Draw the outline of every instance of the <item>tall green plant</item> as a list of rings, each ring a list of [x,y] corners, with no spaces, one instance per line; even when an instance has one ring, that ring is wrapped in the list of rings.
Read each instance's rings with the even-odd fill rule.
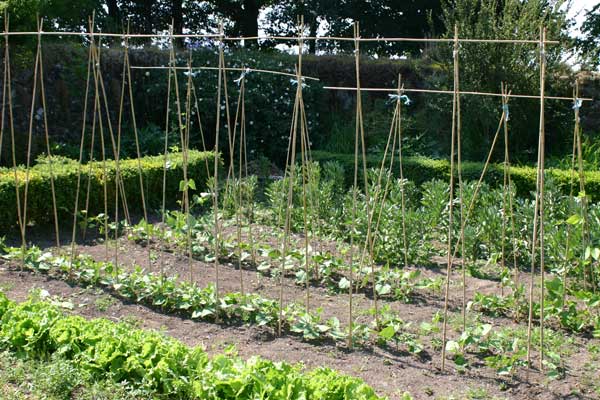
[[[540,28],[546,28],[548,40],[566,41],[569,23],[566,16],[567,0],[445,0],[443,6],[443,38],[453,38],[457,26],[459,38],[494,39],[540,39]],[[533,44],[480,43],[461,43],[458,53],[458,60],[460,68],[460,90],[499,93],[501,83],[505,81],[513,93],[536,95],[539,91],[539,45]],[[499,98],[479,96],[461,96],[462,140],[465,158],[480,159],[487,153],[496,129],[496,123],[502,111]],[[539,102],[531,99],[515,99],[511,101],[510,123],[511,129],[510,151],[531,158],[535,153],[537,142]],[[424,129],[438,135],[440,140],[448,145],[450,140],[451,96],[437,96],[422,112],[427,116],[433,112],[443,114],[435,121],[443,126],[430,126],[430,118],[419,118]],[[568,140],[567,126],[571,119],[565,118],[569,105],[556,102],[546,104],[547,119],[548,145],[556,148]],[[440,45],[429,54],[441,68],[429,79],[431,85],[451,89],[453,84],[452,74],[453,62],[452,48],[448,45]],[[548,45],[546,49],[547,76],[569,73],[562,60],[563,53],[560,46]],[[547,79],[547,93],[571,95],[565,83],[555,79]]]

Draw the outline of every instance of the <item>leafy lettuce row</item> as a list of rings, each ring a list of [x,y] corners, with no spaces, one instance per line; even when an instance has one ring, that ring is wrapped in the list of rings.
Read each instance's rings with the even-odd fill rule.
[[[188,347],[176,340],[156,332],[133,329],[128,325],[102,319],[88,320],[78,316],[64,316],[57,307],[48,303],[31,300],[17,305],[0,292],[0,349],[9,350],[22,357],[45,359],[59,357],[72,362],[79,368],[99,378],[111,377],[114,381],[145,389],[155,394],[156,398],[183,399],[314,399],[351,400],[356,399],[373,400],[380,399],[371,388],[359,379],[342,375],[328,368],[319,368],[306,373],[301,372],[301,365],[292,365],[282,362],[274,362],[255,357],[245,361],[235,356],[221,355],[211,358],[201,349]]]

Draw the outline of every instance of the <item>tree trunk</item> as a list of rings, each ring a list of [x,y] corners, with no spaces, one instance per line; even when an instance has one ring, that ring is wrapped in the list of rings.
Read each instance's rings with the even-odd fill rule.
[[[316,37],[318,25],[317,18],[315,17],[316,18],[312,19],[309,25],[309,31],[310,29],[309,35],[312,37]],[[316,40],[310,40],[308,41],[309,47],[309,54],[313,54],[313,56],[316,52]]]
[[[173,34],[183,34],[183,0],[172,0],[171,10],[171,14],[173,23]],[[183,38],[178,38],[174,41],[177,47],[184,47],[184,42]]]
[[[144,33],[152,33],[154,25],[153,11],[153,7],[156,0],[145,0],[141,3],[143,3],[143,9],[144,29]]]
[[[117,32],[122,22],[121,19],[121,15],[117,0],[107,0],[106,4],[108,9],[108,28],[107,26],[109,32]]]
[[[257,0],[243,0],[243,8],[240,12],[239,26],[240,30],[240,34],[245,37],[253,37],[258,36],[258,20],[260,9],[260,7]],[[256,46],[258,42],[255,40],[247,41],[246,46]]]

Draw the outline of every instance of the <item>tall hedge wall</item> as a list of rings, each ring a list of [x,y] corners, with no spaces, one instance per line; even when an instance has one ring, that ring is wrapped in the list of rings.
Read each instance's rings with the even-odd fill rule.
[[[84,209],[88,179],[90,175],[90,190],[88,214],[93,215],[104,211],[104,181],[107,181],[109,212],[114,210],[116,163],[108,160],[104,168],[102,161],[95,161],[81,166],[82,175],[80,191],[79,209]],[[40,224],[53,222],[53,206],[51,192],[51,175],[47,161],[42,160],[30,169],[29,176],[27,218],[28,223]],[[70,223],[73,213],[77,189],[78,163],[72,160],[60,158],[52,164],[55,184],[57,207],[61,224]],[[162,202],[164,156],[149,156],[141,158],[145,198],[149,209],[161,207]],[[5,229],[15,227],[18,223],[14,170],[7,168],[0,168],[0,228]],[[129,212],[141,212],[142,204],[137,159],[120,160],[120,171],[123,179]],[[206,161],[211,169],[214,164],[214,153],[209,152],[189,151],[188,176],[195,181],[198,191],[206,184],[207,178]],[[169,156],[166,184],[166,197],[168,204],[173,205],[180,196],[179,183],[183,177],[183,165],[181,153],[174,153]],[[17,177],[22,203],[25,185],[26,169],[21,165],[17,170]]]
[[[448,160],[441,160],[422,157],[403,157],[403,171],[405,178],[418,184],[434,179],[449,179],[450,166]],[[536,189],[536,171],[535,167],[511,166],[511,177],[519,195],[525,196]],[[312,151],[313,160],[321,162],[334,161],[339,162],[344,168],[347,183],[351,182],[354,169],[354,155],[330,153],[321,151]],[[565,194],[570,193],[571,171],[551,168],[546,170],[546,177],[552,179],[555,183]],[[600,199],[600,172],[594,171],[585,171],[586,193],[596,200]],[[484,165],[480,162],[463,162],[462,176],[464,180],[478,180]],[[486,182],[492,185],[503,184],[503,164],[491,164],[488,168],[485,178]],[[379,167],[381,162],[381,155],[367,155],[367,167]],[[396,159],[395,174],[399,174],[398,163]],[[579,190],[577,185],[575,190]]]

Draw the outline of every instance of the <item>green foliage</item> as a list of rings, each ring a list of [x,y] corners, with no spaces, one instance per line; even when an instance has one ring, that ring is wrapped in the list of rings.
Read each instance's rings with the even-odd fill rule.
[[[545,281],[544,316],[547,325],[558,327],[570,332],[579,333],[592,333],[596,335],[600,330],[600,313],[598,307],[600,303],[600,296],[584,289],[573,289],[567,292],[560,277]],[[472,302],[470,302],[469,307],[491,316],[511,316],[517,321],[528,317],[528,304],[524,294],[524,290],[522,286],[515,288],[512,282],[510,285],[513,289],[509,295],[501,296],[492,294],[488,295],[476,293]],[[540,302],[533,302],[533,317],[539,319],[540,313]]]
[[[548,39],[568,41],[568,24],[566,14],[565,0],[444,0],[442,4],[443,37],[452,39],[457,25],[459,38],[498,39],[539,39],[542,25],[548,30]],[[535,45],[496,43],[462,43],[458,51],[461,90],[499,93],[503,81],[513,93],[534,94],[539,91],[539,51]],[[473,160],[484,159],[491,144],[502,109],[498,99],[478,96],[462,96],[461,101],[461,138],[463,158]],[[522,160],[533,159],[537,149],[538,119],[531,117],[539,114],[539,103],[530,100],[510,99],[509,144],[512,153]],[[421,115],[417,117],[419,128],[429,137],[434,137],[438,143],[443,143],[443,154],[449,153],[450,143],[452,101],[451,96],[434,96],[420,111]],[[555,139],[547,142],[549,151],[563,149],[566,138],[570,137],[572,112],[567,102],[546,103],[546,120],[547,132],[552,131]],[[453,61],[452,44],[439,46],[427,55],[440,67],[436,72],[427,77],[429,86],[451,90],[453,81]],[[563,52],[559,46],[546,46],[547,76],[569,75],[570,71],[562,62]],[[547,79],[546,92],[570,96],[572,90],[565,80]]]
[[[275,300],[267,299],[256,294],[222,293],[217,297],[213,284],[203,288],[187,282],[180,282],[176,276],[167,277],[159,274],[147,273],[138,267],[131,271],[115,267],[112,263],[96,262],[91,257],[79,256],[73,262],[34,247],[26,250],[24,256],[21,249],[4,247],[2,251],[6,253],[3,258],[9,260],[25,260],[25,267],[33,271],[61,277],[85,285],[96,285],[134,302],[159,309],[164,312],[182,315],[192,319],[213,322],[218,320],[227,323],[243,323],[274,328],[278,326],[279,305]],[[286,331],[301,335],[303,339],[309,341],[329,339],[342,342],[346,336],[338,319],[334,317],[322,323],[319,309],[314,315],[293,303],[281,310],[287,321],[282,327]],[[25,346],[29,341],[37,342],[38,338],[34,338],[28,335],[16,338],[24,349],[29,349]],[[0,299],[0,316],[8,307],[9,303],[3,295]],[[360,344],[366,343],[370,337],[368,331]]]
[[[471,352],[483,357],[486,365],[495,369],[499,375],[515,375],[518,368],[527,367],[526,357],[527,353],[526,345],[527,335],[526,329],[503,328],[497,329],[490,324],[477,323],[465,330],[457,341],[447,341],[446,349],[453,358],[459,372],[464,372],[469,366],[469,359],[465,356]],[[547,346],[545,363],[547,376],[551,379],[560,378],[564,373],[560,353],[565,342],[563,336],[547,328]],[[533,328],[533,340],[539,340],[539,328]]]
[[[600,139],[596,136],[582,136],[582,153],[583,169],[587,171],[595,171],[600,170]],[[573,167],[572,153],[570,154],[565,154],[561,157],[552,158],[548,161],[548,165],[554,168],[569,170]],[[577,164],[574,168],[578,168]]]
[[[90,200],[87,215],[93,215],[104,211],[104,183],[106,182],[108,194],[108,204],[114,204],[116,163],[108,160],[105,167],[99,160],[81,166],[81,181],[79,197],[79,211],[84,210],[88,179],[90,175]],[[53,222],[53,209],[50,186],[51,180],[49,161],[46,159],[31,167],[29,173],[27,222],[39,224]],[[74,210],[79,167],[77,162],[63,158],[52,158],[52,169],[56,191],[56,199],[59,219],[70,221]],[[144,157],[140,161],[144,183],[145,200],[148,208],[160,207],[162,203],[164,160],[163,156]],[[14,227],[18,222],[14,169],[0,168],[0,226],[4,228]],[[138,165],[138,159],[120,160],[120,172],[130,210],[141,210],[142,206]],[[182,157],[180,153],[169,154],[167,165],[167,185],[165,189],[169,205],[173,205],[179,196],[179,183],[182,178]],[[198,186],[203,186],[207,180],[206,161],[212,167],[212,153],[190,151],[188,157],[188,176],[193,177]],[[17,174],[21,201],[23,201],[26,172],[24,167],[18,167]]]
[[[338,194],[343,190],[343,168],[337,163],[324,163],[323,167],[316,161],[303,166],[297,165],[293,177],[290,170],[283,179],[276,179],[267,186],[265,192],[269,205],[272,210],[268,222],[277,226],[283,226],[285,219],[290,181],[292,178],[292,189],[291,228],[298,231],[304,229],[304,210],[306,210],[307,221],[307,231],[315,233],[328,234],[339,225],[340,213],[340,203],[341,199]],[[304,204],[304,197],[306,197],[306,204]]]
[[[404,177],[419,186],[428,181],[435,179],[440,179],[447,182],[449,178],[450,167],[448,160],[434,159],[420,156],[418,157],[403,157],[403,164]],[[535,191],[536,168],[527,166],[511,166],[510,172],[513,183],[519,196],[526,196]],[[318,162],[335,161],[343,167],[345,174],[345,181],[348,186],[351,182],[354,169],[354,155],[331,153],[320,151],[312,151],[313,159]],[[552,179],[561,193],[568,194],[570,190],[572,179],[571,172],[565,169],[547,168],[546,173],[547,179]],[[600,174],[596,171],[585,171],[586,192],[593,200],[600,199]],[[503,177],[503,165],[499,163],[490,165],[484,178],[491,187],[501,185]],[[476,181],[479,177],[483,168],[483,163],[475,162],[463,162],[462,178],[466,181],[470,180]],[[367,155],[367,167],[376,168],[381,159],[380,155]],[[394,173],[397,174],[398,164],[394,169]],[[578,184],[577,179],[573,183]]]
[[[285,162],[286,152],[281,150],[287,148],[296,88],[289,76],[249,72],[245,76],[245,103],[246,139],[248,156],[250,160],[262,155],[277,163],[281,164]],[[198,92],[198,109],[202,123],[202,129],[207,149],[214,145],[216,116],[215,107],[217,96],[217,71],[209,70],[193,72],[192,80]],[[147,74],[135,76],[134,87],[145,88],[136,107],[139,115],[148,115],[148,120],[159,126],[163,126],[166,110],[155,102],[148,103],[144,97],[157,98],[165,98],[167,91],[167,81],[162,71],[151,71]],[[230,51],[225,56],[227,68],[244,68],[248,67],[285,72],[293,74],[297,58],[275,53],[262,53],[246,49]],[[325,99],[322,88],[323,83],[306,79],[303,94],[309,134],[319,131],[322,112],[325,108]],[[239,87],[234,81],[240,74],[228,74],[229,105],[231,114],[229,122],[223,102],[221,110],[221,129],[220,144],[228,143],[228,131],[230,127],[233,132],[233,115],[237,105]],[[199,47],[191,53],[193,65],[213,67],[218,64],[218,54],[213,48]],[[136,64],[156,65],[156,62],[168,64],[168,52],[156,50],[154,54],[148,54],[143,51],[132,52],[132,59],[141,58]],[[190,144],[192,148],[202,149],[202,142],[194,101],[191,116],[182,115],[183,122],[190,117]],[[183,66],[187,65],[189,53],[182,53],[177,56],[178,65]],[[171,121],[177,121],[176,112],[171,108]],[[120,56],[116,52],[111,62],[120,62]],[[171,104],[176,102],[174,93],[172,93]],[[225,153],[222,158],[227,161],[229,154]],[[187,79],[182,72],[178,79]]]
[[[597,67],[600,62],[600,4],[597,4],[587,11],[585,15],[585,19],[580,29],[582,33],[581,37],[577,39],[577,44],[580,54],[580,59],[584,66],[592,68]]]
[[[89,321],[79,316],[63,316],[53,305],[31,301],[20,304],[8,302],[0,323],[0,348],[12,351],[31,359],[47,358],[53,355],[63,368],[71,371],[70,380],[77,378],[73,372],[85,373],[97,379],[109,379],[117,383],[126,382],[133,387],[143,389],[155,396],[173,399],[254,399],[267,395],[274,398],[379,399],[372,389],[359,379],[343,376],[329,369],[321,368],[303,375],[299,367],[283,363],[276,363],[255,357],[245,361],[231,356],[219,355],[211,359],[199,348],[192,348],[159,333],[134,329],[127,325],[100,319]],[[68,391],[69,381],[64,379],[61,386],[51,390]]]
[[[46,31],[59,30],[73,30],[77,31],[82,28],[87,29],[87,19],[96,8],[101,13],[101,0],[88,0],[78,1],[77,7],[72,7],[72,2],[65,0],[5,0],[0,2],[0,23],[4,26],[4,15],[6,11],[10,16],[10,27],[12,31],[37,31],[37,18],[42,17],[46,20],[43,28]]]
[[[29,397],[51,400],[59,400],[75,398],[82,400],[132,400],[152,398],[152,393],[141,389],[133,389],[127,382],[117,383],[107,377],[92,377],[90,373],[71,360],[66,360],[55,354],[45,361],[32,358],[17,358],[14,353],[7,351],[0,351],[0,397],[9,400],[20,400]]]
[[[378,336],[380,341],[384,344],[390,341],[394,341],[397,351],[400,347],[400,344],[404,344],[408,352],[414,355],[419,355],[423,350],[423,345],[417,340],[416,335],[409,332],[410,324],[405,322],[394,314],[390,312],[389,307],[385,306],[381,313],[379,321],[379,329]]]
[[[360,23],[362,37],[421,37],[429,33],[428,24],[428,17],[434,16],[436,25],[439,25],[439,18],[441,6],[440,0],[428,0],[415,3],[411,2],[399,3],[392,0],[381,0],[366,2],[340,1],[336,2],[327,2],[312,0],[300,2],[286,0],[276,2],[266,13],[267,24],[266,32],[276,35],[295,34],[296,15],[303,15],[308,28],[307,35],[312,36],[320,35],[323,23],[327,25],[325,35],[332,36],[352,36],[352,25],[347,21],[356,21]],[[372,54],[398,55],[407,53],[418,54],[421,47],[417,44],[411,43],[375,43],[369,46],[365,46],[364,52]],[[352,43],[337,43],[322,41],[315,43],[311,41],[309,45],[309,51],[314,54],[316,50],[323,51],[343,50],[348,51],[353,50]]]

